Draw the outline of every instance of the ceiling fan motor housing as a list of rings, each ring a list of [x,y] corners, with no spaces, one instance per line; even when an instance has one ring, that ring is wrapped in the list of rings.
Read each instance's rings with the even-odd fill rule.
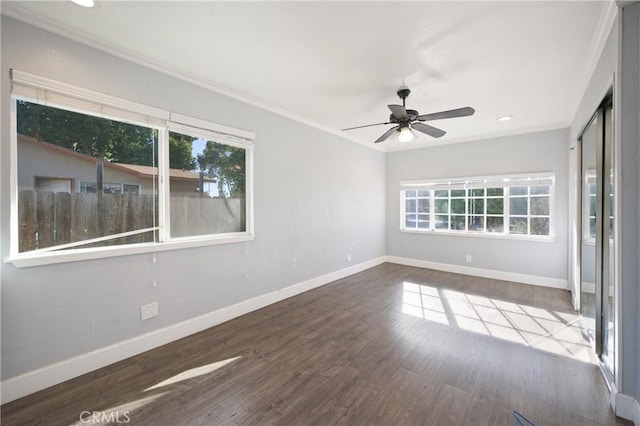
[[[407,118],[408,119],[399,121],[392,113],[390,116],[389,121],[392,123],[409,123],[415,121],[419,115],[419,112],[416,110],[406,109],[407,114]]]

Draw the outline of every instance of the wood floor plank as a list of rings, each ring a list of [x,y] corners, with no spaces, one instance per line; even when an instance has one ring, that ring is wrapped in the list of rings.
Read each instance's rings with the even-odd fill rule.
[[[495,400],[475,394],[471,397],[461,424],[467,425],[488,426],[513,426],[515,423],[510,411],[499,406]]]
[[[470,401],[471,395],[470,393],[456,388],[445,383],[441,388],[435,403],[432,407],[429,417],[426,423],[435,425],[436,424],[444,426],[447,425],[458,425],[463,423],[465,414]]]
[[[557,290],[392,264],[384,264],[296,296],[187,337],[1,406],[2,425],[84,424],[79,417],[84,411],[129,415],[131,425],[153,425],[513,425],[512,410],[517,410],[539,425],[602,425],[631,424],[614,416],[608,402],[608,392],[581,329],[579,316],[572,310],[569,293]]]

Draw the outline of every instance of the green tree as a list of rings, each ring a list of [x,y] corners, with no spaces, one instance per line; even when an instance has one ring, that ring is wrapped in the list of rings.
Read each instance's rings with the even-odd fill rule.
[[[245,150],[211,141],[207,141],[205,148],[202,153],[197,156],[197,160],[200,170],[204,172],[206,176],[216,179],[218,186],[219,194],[228,197],[242,197],[245,193]]]
[[[156,130],[150,128],[69,111],[24,101],[17,101],[17,132],[40,140],[111,162],[130,164],[153,166],[155,162],[158,136]],[[170,167],[185,170],[193,170],[196,165],[195,160],[191,154],[191,149],[194,138],[180,137],[169,140]]]
[[[172,132],[171,132],[170,131],[169,136],[170,168],[186,170],[194,170],[196,167],[196,160],[192,154],[192,147],[193,141],[198,138]]]

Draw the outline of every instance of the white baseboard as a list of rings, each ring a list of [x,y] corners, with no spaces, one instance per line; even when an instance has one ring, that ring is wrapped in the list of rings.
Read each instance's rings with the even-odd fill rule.
[[[383,256],[286,287],[188,320],[87,353],[2,381],[0,394],[2,404],[6,403],[70,379],[157,347],[206,329],[269,305],[345,277],[384,263],[386,258]]]
[[[615,394],[615,414],[619,417],[632,421],[633,421],[635,426],[640,426],[640,401],[628,395],[617,392]]]
[[[568,281],[564,279],[551,278],[547,277],[493,270],[450,264],[440,263],[410,258],[406,258],[394,256],[386,256],[387,262],[430,269],[481,277],[516,282],[526,284],[555,288],[564,290],[568,289]]]

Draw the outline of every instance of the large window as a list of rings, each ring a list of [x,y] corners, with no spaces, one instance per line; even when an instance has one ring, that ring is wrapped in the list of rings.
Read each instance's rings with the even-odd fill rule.
[[[14,151],[12,162],[12,259],[18,266],[118,254],[173,248],[241,241],[252,238],[252,134],[247,132],[106,96],[27,74],[12,71],[12,140]]]
[[[551,220],[551,209],[554,178],[553,174],[538,174],[492,177],[482,177],[425,181],[413,181],[401,182],[401,230],[410,231],[427,231],[461,233],[476,235],[486,234],[507,236],[512,235],[539,237],[547,237],[552,235]]]

